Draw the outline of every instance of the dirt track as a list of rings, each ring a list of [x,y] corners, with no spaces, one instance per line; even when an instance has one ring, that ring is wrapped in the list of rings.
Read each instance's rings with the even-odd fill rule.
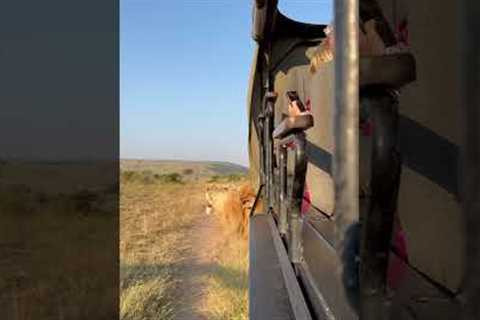
[[[191,236],[188,240],[188,248],[185,256],[186,258],[182,264],[183,266],[180,277],[181,281],[179,287],[180,307],[175,316],[176,320],[206,320],[208,316],[202,315],[201,311],[204,304],[204,299],[206,287],[206,280],[208,276],[213,270],[222,238],[222,229],[216,217],[212,215],[206,215],[203,211],[199,213],[194,225],[190,231]]]
[[[121,213],[121,312],[123,320],[142,320],[149,319],[182,320],[247,319],[247,270],[245,241],[236,237],[219,217],[205,214],[204,184],[146,184],[141,181],[125,182],[122,188]]]

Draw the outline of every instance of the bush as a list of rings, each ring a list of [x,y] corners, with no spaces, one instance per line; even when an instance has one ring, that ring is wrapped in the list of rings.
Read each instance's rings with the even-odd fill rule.
[[[139,173],[135,171],[123,171],[122,170],[120,179],[126,182],[129,182],[138,180],[139,176]]]
[[[95,202],[99,199],[99,195],[96,193],[92,191],[84,189],[77,192],[72,195],[71,198],[73,201],[75,210],[82,213],[86,214],[92,211]]]
[[[167,174],[161,175],[161,178],[162,182],[169,183],[182,183],[182,176],[178,173],[169,173],[171,174]]]
[[[182,173],[185,175],[190,175],[194,173],[194,170],[190,168],[186,168],[188,169],[184,169]]]
[[[208,182],[236,182],[240,181],[245,178],[245,175],[241,174],[231,174],[229,175],[215,175],[210,178]]]
[[[183,179],[182,175],[178,173],[160,174],[154,173],[149,170],[145,170],[140,172],[138,171],[122,171],[121,176],[121,180],[126,183],[135,182],[147,185],[147,184],[162,183],[183,183]]]

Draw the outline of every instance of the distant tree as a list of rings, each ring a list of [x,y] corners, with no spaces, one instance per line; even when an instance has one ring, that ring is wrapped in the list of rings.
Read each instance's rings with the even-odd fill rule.
[[[194,170],[190,168],[186,168],[188,169],[184,169],[182,173],[185,175],[190,175],[194,173]]]

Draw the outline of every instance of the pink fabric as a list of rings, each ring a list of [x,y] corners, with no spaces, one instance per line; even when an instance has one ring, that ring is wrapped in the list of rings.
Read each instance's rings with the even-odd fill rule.
[[[301,213],[303,215],[304,215],[310,210],[311,204],[311,194],[309,190],[308,185],[305,183],[304,195],[302,200]]]
[[[398,42],[407,46],[409,45],[409,37],[408,26],[408,22],[407,20],[403,20],[397,27],[396,34]]]
[[[373,132],[373,123],[369,120],[370,121],[366,121],[366,123],[360,125],[361,134],[364,136],[371,136]]]
[[[307,112],[311,112],[312,108],[311,105],[311,101],[308,97],[307,101],[306,99],[305,108]]]

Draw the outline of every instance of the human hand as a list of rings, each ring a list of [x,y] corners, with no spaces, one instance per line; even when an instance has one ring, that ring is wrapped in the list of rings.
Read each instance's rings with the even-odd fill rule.
[[[293,117],[308,113],[308,111],[301,111],[298,105],[298,101],[292,101],[294,102],[290,102],[288,106],[288,114]]]

